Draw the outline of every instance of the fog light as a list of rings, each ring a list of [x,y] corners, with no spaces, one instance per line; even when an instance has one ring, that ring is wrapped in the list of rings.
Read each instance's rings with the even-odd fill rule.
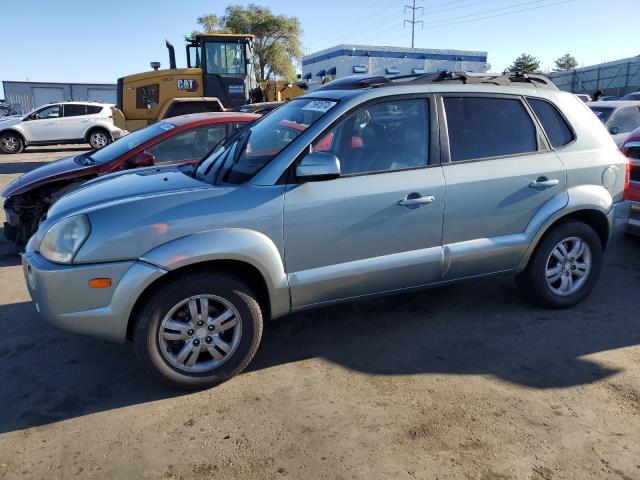
[[[89,281],[89,287],[92,288],[107,288],[111,287],[112,283],[112,282],[110,278],[95,278],[90,280]]]

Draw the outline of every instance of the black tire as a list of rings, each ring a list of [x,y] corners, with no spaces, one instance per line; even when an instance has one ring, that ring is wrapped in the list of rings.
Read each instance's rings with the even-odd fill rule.
[[[588,225],[579,221],[571,220],[559,225],[545,235],[530,259],[525,271],[516,278],[518,284],[523,294],[535,303],[547,308],[556,309],[569,308],[584,300],[596,285],[601,271],[603,247],[600,239],[594,230]],[[587,276],[575,293],[562,296],[554,292],[547,282],[547,265],[554,249],[561,241],[574,237],[585,241],[589,249],[591,265]]]
[[[96,128],[91,130],[87,136],[87,141],[93,149],[99,149],[104,147],[113,141],[110,133],[106,130],[101,128]]]
[[[189,390],[194,390],[212,387],[224,382],[243,371],[253,358],[259,346],[262,334],[263,324],[262,312],[254,294],[244,283],[235,277],[225,274],[203,272],[187,274],[161,286],[147,299],[135,321],[133,336],[134,344],[137,355],[147,370],[166,384],[174,388]],[[185,372],[173,366],[161,351],[159,331],[163,319],[178,303],[196,295],[215,295],[228,301],[236,310],[240,317],[240,339],[235,350],[229,354],[221,365],[205,372]],[[208,354],[203,350],[199,358]]]
[[[14,154],[21,153],[24,149],[24,142],[20,136],[12,132],[7,132],[0,135],[0,151],[5,154]]]

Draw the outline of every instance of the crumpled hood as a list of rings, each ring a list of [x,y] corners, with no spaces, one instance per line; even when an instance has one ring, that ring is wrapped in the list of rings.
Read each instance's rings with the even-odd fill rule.
[[[88,182],[78,189],[69,193],[53,204],[47,215],[47,224],[60,218],[71,214],[90,211],[108,204],[130,201],[141,197],[156,196],[187,190],[211,188],[211,185],[203,182],[181,172],[176,168],[163,168],[152,167],[148,168],[118,172],[104,177],[100,177]]]
[[[43,165],[22,175],[11,182],[2,193],[3,197],[7,198],[11,196],[22,194],[32,189],[62,178],[70,179],[71,178],[81,177],[90,171],[95,169],[95,166],[82,166],[74,160],[79,156],[71,156]]]

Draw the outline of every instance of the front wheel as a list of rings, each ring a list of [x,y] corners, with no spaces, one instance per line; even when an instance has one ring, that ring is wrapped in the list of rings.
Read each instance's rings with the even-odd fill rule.
[[[134,328],[134,342],[136,351],[143,364],[154,374],[173,387],[185,389],[199,389],[215,386],[242,372],[255,355],[261,339],[263,322],[261,310],[255,296],[248,287],[237,278],[224,274],[196,273],[179,278],[160,287],[147,301],[141,311]]]
[[[602,266],[602,244],[596,232],[587,224],[577,221],[570,221],[560,225],[547,234],[535,250],[526,269],[517,279],[523,293],[546,308],[566,308],[575,305],[583,300],[596,285]]]
[[[16,134],[9,132],[10,133],[5,133],[0,136],[0,151],[6,154],[16,154],[22,152],[24,148],[24,143],[21,137]]]
[[[99,149],[104,147],[111,142],[111,137],[109,133],[102,129],[96,129],[91,132],[88,139],[89,143],[93,149]]]

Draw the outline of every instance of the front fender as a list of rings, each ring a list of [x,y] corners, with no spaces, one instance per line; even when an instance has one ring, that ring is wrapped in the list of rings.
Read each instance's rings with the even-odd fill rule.
[[[256,268],[262,276],[267,286],[271,305],[271,316],[275,318],[289,312],[290,306],[289,287],[281,256],[276,246],[270,238],[263,234],[254,230],[235,228],[225,228],[206,231],[172,240],[149,251],[139,259],[169,271],[204,262],[219,260],[232,260],[244,262]]]

